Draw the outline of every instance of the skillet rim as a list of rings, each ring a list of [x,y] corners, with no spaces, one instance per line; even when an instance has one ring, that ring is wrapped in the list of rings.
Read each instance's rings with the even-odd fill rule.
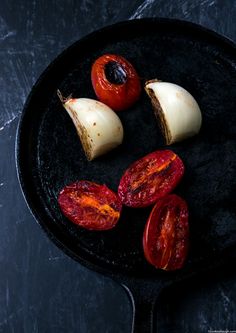
[[[24,147],[21,142],[24,141],[25,133],[22,129],[24,125],[29,106],[38,88],[53,68],[69,53],[80,44],[82,44],[90,39],[95,37],[100,34],[108,34],[114,29],[119,29],[119,27],[128,26],[155,24],[158,25],[173,25],[181,28],[185,27],[191,29],[197,34],[208,34],[205,38],[210,37],[218,42],[220,42],[226,46],[234,52],[236,51],[236,45],[233,40],[225,36],[203,26],[192,22],[178,19],[166,18],[151,17],[147,18],[143,18],[118,22],[101,28],[88,34],[75,42],[65,49],[46,67],[32,87],[24,105],[17,127],[15,145],[15,159],[17,175],[23,197],[33,217],[54,244],[66,254],[73,259],[80,263],[87,268],[107,276],[113,277],[113,278],[125,281],[128,279],[144,279],[143,275],[136,275],[131,271],[121,271],[121,268],[107,264],[102,265],[96,262],[97,259],[92,255],[86,252],[79,254],[72,250],[68,245],[68,240],[65,241],[64,235],[61,236],[53,232],[48,224],[43,221],[29,192],[27,182],[26,176],[24,173],[24,163],[21,158]],[[160,278],[166,274],[173,276],[173,273],[169,273],[158,271],[158,274],[154,276],[153,275],[145,276],[145,279],[154,280]],[[192,272],[187,272],[183,269],[174,274],[178,281],[180,276],[192,275]]]

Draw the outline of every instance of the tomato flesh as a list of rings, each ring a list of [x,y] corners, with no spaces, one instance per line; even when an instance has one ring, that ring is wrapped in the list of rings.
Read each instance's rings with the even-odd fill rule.
[[[118,55],[109,54],[105,54],[97,59],[92,66],[91,75],[92,84],[95,92],[99,100],[107,105],[116,111],[124,110],[130,107],[137,101],[140,96],[141,92],[141,85],[140,80],[136,71],[132,65],[123,57]]]
[[[177,195],[171,194],[159,200],[153,208],[144,230],[143,241],[144,254],[148,262],[157,268],[170,271],[182,268],[186,259],[188,250],[189,239],[188,210],[186,202]]]
[[[90,230],[107,230],[113,228],[119,220],[122,206],[121,202],[117,195],[106,186],[97,184],[89,181],[78,181],[63,188],[59,194],[58,201],[60,207],[64,215],[72,222],[80,226]]]
[[[176,187],[183,175],[184,171],[184,166],[182,160],[173,152],[169,150],[163,150],[161,151],[156,151],[147,155],[135,162],[126,170],[121,179],[118,190],[118,194],[123,204],[132,207],[145,207],[155,203],[160,198],[168,194]]]

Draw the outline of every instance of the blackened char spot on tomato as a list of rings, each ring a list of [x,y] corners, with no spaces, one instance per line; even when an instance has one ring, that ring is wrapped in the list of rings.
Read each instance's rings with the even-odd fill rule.
[[[115,61],[110,61],[105,65],[104,69],[106,77],[109,82],[113,84],[123,84],[126,82],[127,78],[127,74],[122,65]]]

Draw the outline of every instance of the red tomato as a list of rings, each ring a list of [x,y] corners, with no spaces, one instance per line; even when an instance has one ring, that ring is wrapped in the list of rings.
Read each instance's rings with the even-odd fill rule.
[[[171,192],[179,182],[183,175],[184,171],[184,166],[182,160],[173,152],[169,150],[163,150],[161,151],[156,151],[147,155],[134,163],[126,170],[121,179],[118,190],[118,194],[123,204],[132,207],[146,207],[156,202],[160,198]]]
[[[146,225],[143,237],[143,247],[145,256],[148,262],[158,268],[165,270],[173,270],[180,269],[183,265],[187,256],[189,240],[188,211],[187,205],[185,201],[177,195],[172,194],[160,199],[153,208]]]
[[[133,105],[138,99],[141,93],[141,85],[140,80],[136,71],[132,65],[124,58],[122,56],[107,54],[98,58],[94,63],[92,67],[91,76],[92,84],[95,92],[99,100],[107,105],[113,109],[113,110],[118,111],[126,109]]]
[[[89,181],[78,181],[63,188],[59,195],[58,200],[61,209],[65,216],[74,223],[89,230],[107,230],[113,228],[116,224],[120,216],[122,205],[117,195],[104,185],[100,185]]]

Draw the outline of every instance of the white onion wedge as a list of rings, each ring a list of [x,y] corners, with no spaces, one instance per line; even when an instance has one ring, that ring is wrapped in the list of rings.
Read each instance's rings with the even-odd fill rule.
[[[200,109],[194,97],[186,90],[180,86],[172,83],[157,81],[159,80],[151,80],[146,82],[145,89],[151,100],[154,110],[156,116],[160,122],[160,124],[167,146],[175,142],[181,141],[198,133],[200,129],[202,121],[202,117]]]
[[[75,126],[85,153],[88,160],[92,160],[97,157],[106,153],[121,144],[123,140],[123,126],[117,114],[110,108],[106,105],[96,100],[85,98],[70,98],[72,97],[64,98],[58,90],[58,95],[64,107],[70,116]]]

